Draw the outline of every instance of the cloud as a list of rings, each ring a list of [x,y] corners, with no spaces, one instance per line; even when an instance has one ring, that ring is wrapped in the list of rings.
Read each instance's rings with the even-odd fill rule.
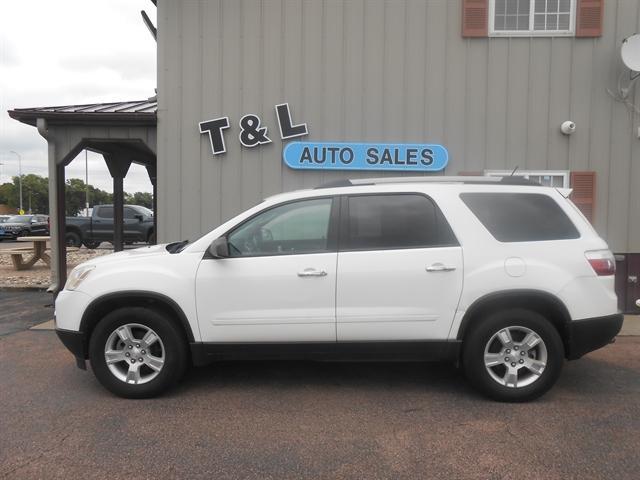
[[[10,66],[18,64],[18,57],[17,53],[15,49],[8,40],[4,36],[0,36],[0,65]]]
[[[124,56],[113,52],[105,52],[89,55],[78,55],[62,57],[59,64],[61,68],[68,72],[74,72],[86,74],[98,74],[105,71],[112,72],[121,77],[129,80],[136,79],[149,79],[149,72],[155,72],[156,66],[156,58],[149,56],[147,52],[143,52],[137,51]]]
[[[2,181],[18,173],[16,156],[7,152],[13,149],[22,155],[23,173],[47,174],[47,145],[34,127],[22,124],[8,117],[7,109],[78,104],[145,99],[153,95],[156,84],[156,45],[140,18],[140,9],[146,10],[155,22],[155,9],[148,0],[61,0],[54,2],[47,0],[27,1],[0,1],[0,122],[0,156]],[[112,187],[111,179],[101,157],[89,152],[90,182],[100,188],[110,191]],[[145,169],[133,167],[125,181],[126,190],[152,190]],[[67,167],[67,177],[84,178],[84,153]]]

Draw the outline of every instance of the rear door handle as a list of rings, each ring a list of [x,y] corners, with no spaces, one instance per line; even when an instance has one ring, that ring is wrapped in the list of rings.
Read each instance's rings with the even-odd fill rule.
[[[327,272],[324,270],[319,270],[312,268],[307,268],[297,274],[300,277],[323,277],[327,275]]]
[[[430,266],[426,267],[426,271],[429,272],[455,271],[456,267],[454,266],[448,266],[441,263],[435,263]]]

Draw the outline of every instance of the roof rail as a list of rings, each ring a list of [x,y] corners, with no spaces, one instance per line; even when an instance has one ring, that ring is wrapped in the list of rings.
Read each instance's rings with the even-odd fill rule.
[[[486,176],[418,176],[414,177],[389,177],[377,178],[347,179],[337,180],[319,185],[314,189],[332,188],[352,186],[358,186],[402,183],[400,184],[415,183],[452,183],[475,184],[490,184],[540,186],[540,184],[520,176],[506,176],[502,177]]]

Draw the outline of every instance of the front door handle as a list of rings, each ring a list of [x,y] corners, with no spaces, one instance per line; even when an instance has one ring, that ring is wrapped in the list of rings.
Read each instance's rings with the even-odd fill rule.
[[[327,275],[327,272],[324,270],[319,270],[312,268],[307,268],[297,274],[300,277],[323,277]]]
[[[435,263],[430,266],[426,267],[426,271],[429,272],[455,271],[456,267],[454,266],[448,266],[441,263]]]

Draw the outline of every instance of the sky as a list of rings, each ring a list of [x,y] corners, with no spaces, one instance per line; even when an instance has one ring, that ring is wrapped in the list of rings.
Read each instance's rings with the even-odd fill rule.
[[[155,24],[156,20],[156,9],[150,0],[0,0],[0,164],[0,183],[10,181],[10,177],[18,175],[18,156],[9,151],[15,151],[22,157],[22,175],[31,173],[47,176],[47,144],[34,127],[25,125],[8,117],[7,110],[15,108],[52,106],[147,99],[155,94],[156,82],[156,44],[140,17],[140,11],[145,10]],[[112,193],[112,182],[102,156],[89,151],[88,156],[89,183]],[[152,191],[145,168],[133,164],[125,180],[125,192]],[[84,152],[66,168],[67,178],[85,178]]]

